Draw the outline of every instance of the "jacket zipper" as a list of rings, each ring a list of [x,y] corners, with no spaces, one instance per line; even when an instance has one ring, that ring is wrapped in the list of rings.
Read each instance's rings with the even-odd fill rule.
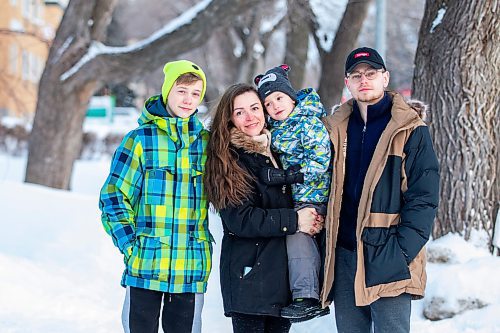
[[[194,209],[193,207],[195,214],[195,218],[196,216],[197,208],[196,203],[197,205],[197,187],[196,182],[197,184],[198,175],[195,175],[197,176],[191,178],[192,182],[193,182],[194,192],[193,194],[194,198]],[[195,171],[197,171],[196,169]]]
[[[174,232],[175,222],[174,224],[172,220],[172,227],[170,243],[170,258],[169,265],[168,278],[168,282],[169,288],[171,287],[172,275],[172,263],[174,244]],[[174,215],[175,213],[175,206],[176,208],[175,201],[175,197],[177,184],[178,174],[179,173],[175,172],[174,175],[173,198],[173,202],[174,200],[172,207],[174,210]],[[176,152],[176,169],[177,167],[177,155],[178,149]]]
[[[361,168],[363,160],[364,146],[364,142],[366,131],[366,124],[365,122],[362,132],[362,137],[360,155],[360,168],[359,168],[357,180],[355,188],[355,196],[356,200],[358,198],[358,194],[359,186],[360,182],[364,183],[364,179],[362,180],[360,179],[361,173]]]
[[[387,146],[389,147],[391,146],[394,139],[399,133],[406,130],[411,127],[411,122],[410,124],[406,124],[403,126],[395,130],[389,138]],[[356,237],[359,241],[361,234],[361,232],[364,227],[365,226],[360,223],[362,222],[364,217],[362,216],[358,216],[357,221],[357,225],[359,225],[359,231],[357,227],[356,233]],[[369,202],[371,206],[372,201],[372,197],[373,193],[372,193],[368,196],[367,200],[367,204]],[[387,162],[387,156],[385,156],[385,158],[383,162],[383,166],[384,168]],[[371,161],[370,164],[371,166]],[[364,190],[364,185],[363,188]]]
[[[195,223],[193,227],[193,234],[198,227],[199,227],[198,224],[199,220],[197,216],[197,193],[196,184],[199,176],[197,175],[191,179],[193,183],[194,187],[194,205]],[[191,247],[192,254],[188,255],[188,259],[191,255],[192,260],[191,265],[191,269],[190,276],[191,274],[191,279],[190,283],[193,283],[195,279],[195,265],[194,263],[195,259],[193,247]],[[192,242],[198,242],[198,240],[194,239],[194,235],[190,235],[187,237],[190,237],[189,241]],[[203,254],[201,257],[201,262],[203,269],[205,266],[203,260]],[[203,272],[199,273],[203,275]]]

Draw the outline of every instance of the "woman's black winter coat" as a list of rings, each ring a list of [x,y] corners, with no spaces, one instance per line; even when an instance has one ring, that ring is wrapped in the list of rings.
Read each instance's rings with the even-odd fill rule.
[[[291,294],[289,289],[286,244],[286,235],[295,233],[297,229],[297,214],[293,209],[290,185],[267,185],[258,178],[260,169],[272,166],[271,158],[258,153],[249,153],[238,147],[236,151],[240,163],[254,178],[253,191],[244,203],[236,207],[228,207],[220,211],[224,232],[222,244],[220,267],[220,279],[225,313],[228,317],[233,312],[248,314],[279,316],[281,308],[288,305],[291,300]]]

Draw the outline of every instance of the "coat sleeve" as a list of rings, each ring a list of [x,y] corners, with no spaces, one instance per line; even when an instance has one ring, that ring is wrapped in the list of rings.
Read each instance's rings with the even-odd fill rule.
[[[297,230],[298,224],[298,217],[296,212],[292,208],[269,209],[260,208],[255,206],[252,199],[246,201],[237,207],[228,207],[220,211],[221,218],[228,231],[239,237],[247,238],[262,237],[282,237],[290,234],[294,234]]]
[[[406,175],[407,183],[407,189],[403,194],[403,203],[400,215],[400,223],[397,230],[397,235],[399,244],[406,258],[408,263],[414,259],[428,240],[431,232],[438,204],[439,196],[439,166],[437,158],[433,148],[429,131],[427,126],[420,126],[415,129],[410,136],[404,148],[406,156],[404,163],[404,171]]]
[[[142,169],[142,146],[137,137],[131,132],[125,137],[113,156],[110,173],[103,186],[100,193],[99,207],[102,213],[101,218],[105,231],[112,237],[114,243],[125,256],[129,256],[135,239],[135,212],[134,208],[141,192],[143,174]]]
[[[325,126],[319,118],[315,117],[308,117],[307,122],[307,126],[303,126],[301,135],[300,135],[304,152],[304,159],[306,162],[302,170],[305,174],[306,181],[311,177],[315,178],[319,175],[323,175],[328,169],[331,158],[331,145],[329,135]]]

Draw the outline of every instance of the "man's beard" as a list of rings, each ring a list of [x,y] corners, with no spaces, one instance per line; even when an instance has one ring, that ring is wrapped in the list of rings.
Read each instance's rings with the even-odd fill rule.
[[[361,102],[371,104],[373,104],[379,101],[384,95],[384,91],[380,92],[381,93],[371,91],[370,93],[366,95],[360,94],[360,96],[358,96],[358,101]]]

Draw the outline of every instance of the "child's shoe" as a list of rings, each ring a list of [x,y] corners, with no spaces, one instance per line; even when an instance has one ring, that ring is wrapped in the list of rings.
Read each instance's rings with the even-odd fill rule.
[[[300,298],[294,300],[290,305],[286,307],[281,310],[281,317],[289,319],[293,323],[300,322],[323,316],[329,314],[330,312],[329,308],[327,307],[323,309],[319,301],[315,299],[311,298]]]

